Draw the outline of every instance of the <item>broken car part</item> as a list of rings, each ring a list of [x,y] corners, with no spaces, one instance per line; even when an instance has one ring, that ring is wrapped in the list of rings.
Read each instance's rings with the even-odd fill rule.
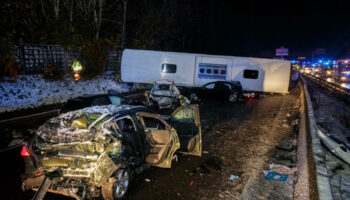
[[[344,161],[348,164],[350,165],[350,150],[344,144],[337,141],[333,139],[320,127],[317,125],[315,125],[317,131],[317,135],[325,146],[327,147],[330,152],[331,152],[339,158]]]
[[[90,198],[96,198],[102,195],[106,199],[118,199],[124,196],[128,189],[131,173],[136,172],[145,164],[165,168],[170,168],[175,152],[179,150],[184,153],[198,156],[202,155],[201,129],[198,105],[189,105],[178,107],[166,121],[142,106],[120,105],[122,106],[109,105],[107,106],[95,106],[62,114],[49,120],[39,127],[35,134],[35,139],[22,148],[21,155],[25,162],[25,179],[22,186],[23,190],[39,190],[42,195],[46,191],[73,197],[77,199]],[[59,175],[48,182],[45,177],[59,170]]]

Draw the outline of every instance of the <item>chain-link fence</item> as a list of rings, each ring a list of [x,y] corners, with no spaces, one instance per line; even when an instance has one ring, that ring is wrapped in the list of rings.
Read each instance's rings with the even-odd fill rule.
[[[81,55],[78,49],[69,50],[65,50],[62,46],[56,45],[14,45],[12,49],[13,49],[13,55],[17,62],[22,66],[20,74],[38,74],[43,73],[45,68],[51,65],[59,64],[61,66],[63,71],[67,71],[72,64],[75,60],[82,60]],[[108,61],[105,67],[105,71],[109,71],[120,72],[120,65],[121,61],[122,49],[117,48],[114,50],[109,51],[107,55]]]

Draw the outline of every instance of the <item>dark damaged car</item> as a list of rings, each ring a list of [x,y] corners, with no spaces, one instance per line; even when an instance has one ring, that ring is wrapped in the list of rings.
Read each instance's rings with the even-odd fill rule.
[[[230,103],[234,103],[238,101],[239,99],[243,97],[242,86],[240,82],[238,81],[213,81],[215,82],[210,82],[206,84],[201,87],[195,88],[195,87],[188,90],[187,91],[190,97],[191,102],[195,102],[198,100],[220,100],[223,102]]]
[[[25,158],[26,169],[25,178],[22,186],[24,190],[39,190],[41,183],[49,176],[52,182],[46,191],[73,197],[77,199],[94,198],[102,195],[104,199],[118,199],[124,196],[128,188],[132,175],[139,170],[141,166],[154,166],[164,168],[170,168],[174,154],[177,151],[192,155],[201,156],[202,150],[201,129],[198,106],[194,105],[183,106],[176,109],[166,122],[157,115],[149,111],[145,107],[125,105],[118,106],[109,105],[107,106],[96,106],[66,113],[47,121],[37,130],[34,140],[22,148],[21,155]]]

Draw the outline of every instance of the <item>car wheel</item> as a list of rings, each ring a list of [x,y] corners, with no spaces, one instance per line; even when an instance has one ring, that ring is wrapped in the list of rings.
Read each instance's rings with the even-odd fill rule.
[[[103,185],[102,188],[102,194],[104,199],[107,200],[117,200],[123,198],[127,192],[130,180],[130,174],[128,169],[126,168],[120,168],[109,178],[108,182]]]
[[[229,96],[229,100],[228,98],[229,102],[234,103],[238,101],[238,93],[236,92],[231,93]]]
[[[126,193],[129,185],[130,178],[128,170],[123,168],[124,169],[121,169],[117,170],[114,176],[116,180],[113,185],[113,191],[114,197],[115,199],[119,199],[123,197]]]

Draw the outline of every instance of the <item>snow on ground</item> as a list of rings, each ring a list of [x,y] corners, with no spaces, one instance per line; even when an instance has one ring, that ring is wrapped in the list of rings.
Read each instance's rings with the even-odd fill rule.
[[[61,81],[48,81],[44,79],[39,75],[19,75],[17,83],[9,82],[0,82],[0,112],[12,111],[20,109],[36,107],[43,105],[48,105],[58,103],[63,103],[71,98],[84,95],[105,93],[109,90],[113,89],[119,92],[125,92],[131,90],[128,87],[116,81],[113,75],[108,75],[106,74],[92,80],[86,80],[74,81],[70,76]]]

